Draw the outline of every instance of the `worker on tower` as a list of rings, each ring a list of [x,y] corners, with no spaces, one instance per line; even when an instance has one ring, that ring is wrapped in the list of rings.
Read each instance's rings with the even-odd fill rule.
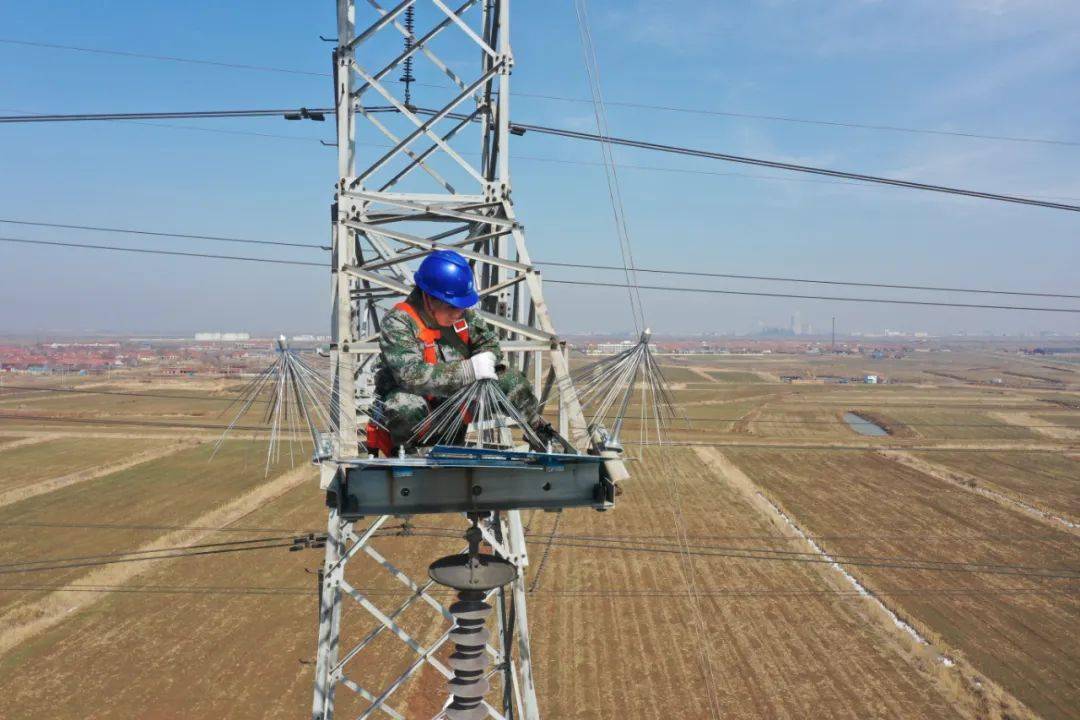
[[[505,368],[496,330],[471,308],[480,300],[474,286],[472,267],[462,255],[453,251],[435,251],[424,259],[414,277],[415,287],[405,301],[398,304],[383,317],[381,326],[380,355],[376,368],[375,387],[377,398],[374,422],[368,426],[368,446],[389,455],[394,449],[408,444],[416,428],[438,404],[463,387],[477,380],[495,380],[512,404],[545,442],[554,438],[554,430],[538,414],[538,401],[522,372]]]

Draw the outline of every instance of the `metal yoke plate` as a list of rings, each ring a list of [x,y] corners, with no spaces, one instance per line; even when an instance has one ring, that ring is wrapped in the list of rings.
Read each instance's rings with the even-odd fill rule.
[[[604,468],[602,458],[588,455],[522,452],[437,446],[425,457],[348,459],[340,462],[337,473],[328,490],[327,501],[345,520],[370,515],[393,515],[495,511],[518,509],[558,509],[572,507],[591,507],[603,511],[614,503],[614,488]]]

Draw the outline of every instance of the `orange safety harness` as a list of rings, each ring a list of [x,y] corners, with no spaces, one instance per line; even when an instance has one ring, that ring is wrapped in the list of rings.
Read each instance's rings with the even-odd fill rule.
[[[418,336],[423,345],[423,358],[426,363],[433,365],[438,362],[435,342],[442,337],[441,331],[427,327],[414,307],[408,303],[403,301],[395,305],[395,309],[407,313],[417,325],[419,331]],[[452,328],[462,342],[469,348],[470,339],[468,323],[462,319],[455,322]]]
[[[417,325],[418,331],[418,338],[423,345],[423,359],[425,363],[432,365],[437,364],[438,360],[436,341],[442,338],[442,330],[430,328],[424,323],[416,309],[407,302],[402,301],[393,308],[402,311],[409,315]],[[391,457],[394,449],[392,439],[389,432],[386,428],[369,421],[366,428],[368,450],[379,450],[387,457]],[[453,331],[468,349],[470,343],[470,335],[467,321],[462,319],[455,322],[452,327]],[[430,406],[434,399],[430,396],[426,398]]]

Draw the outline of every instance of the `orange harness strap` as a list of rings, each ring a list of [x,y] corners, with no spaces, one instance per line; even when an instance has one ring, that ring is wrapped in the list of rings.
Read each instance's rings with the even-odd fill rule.
[[[408,303],[403,301],[395,305],[395,309],[405,312],[411,317],[418,327],[419,333],[418,337],[423,344],[423,358],[426,363],[433,365],[437,363],[436,341],[443,336],[440,330],[428,328],[415,308]],[[453,324],[453,330],[467,347],[469,347],[470,339],[468,323],[462,319]]]
[[[425,363],[433,365],[438,363],[436,341],[443,336],[440,330],[428,328],[421,318],[415,308],[406,302],[400,302],[394,308],[405,312],[411,317],[418,327],[419,333],[418,337],[423,344],[423,358]],[[394,448],[390,433],[384,428],[377,425],[373,422],[369,422],[366,427],[367,443],[369,450],[374,449],[380,451],[385,457],[392,457]],[[454,323],[453,330],[468,349],[470,341],[468,323],[463,319]],[[434,398],[426,398],[430,406],[434,402]]]

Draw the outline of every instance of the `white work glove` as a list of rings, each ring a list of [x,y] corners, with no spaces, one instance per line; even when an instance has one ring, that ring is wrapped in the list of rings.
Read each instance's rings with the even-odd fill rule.
[[[483,352],[469,358],[469,362],[471,366],[473,375],[475,380],[496,380],[497,376],[495,368],[496,360],[494,353],[490,352]]]

